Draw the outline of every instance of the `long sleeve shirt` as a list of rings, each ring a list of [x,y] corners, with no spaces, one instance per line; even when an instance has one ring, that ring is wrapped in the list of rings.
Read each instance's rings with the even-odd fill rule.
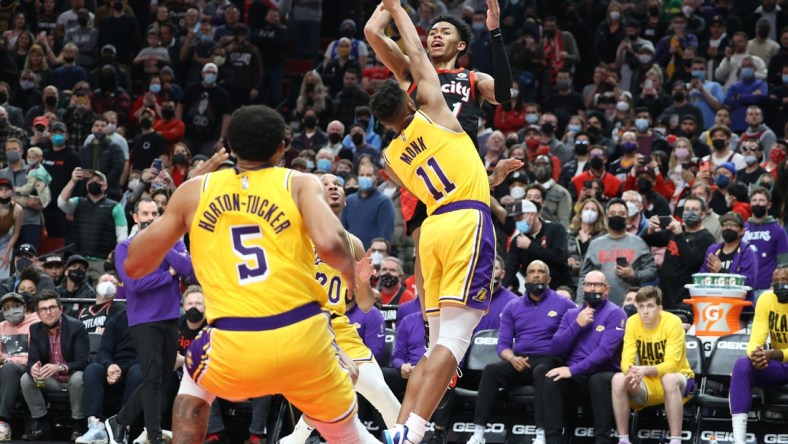
[[[511,349],[516,356],[549,355],[552,350],[552,337],[559,328],[562,318],[566,312],[577,307],[572,301],[559,295],[549,287],[538,302],[534,302],[528,295],[513,300],[507,304],[502,313],[499,331],[497,350],[499,356],[505,349]]]
[[[124,312],[120,312],[119,314],[109,319],[105,325],[105,329],[102,334],[101,343],[97,354],[96,361],[106,369],[113,363],[118,365],[125,375],[131,366],[137,363],[137,353],[129,332],[128,319]]]
[[[748,125],[746,121],[746,111],[749,106],[756,105],[762,105],[768,98],[768,85],[765,81],[756,79],[736,81],[728,87],[725,97],[724,104],[728,106],[732,109],[731,124],[731,130],[735,132],[740,133],[748,129]]]
[[[591,374],[603,371],[619,371],[620,355],[624,334],[624,328],[627,318],[625,312],[619,307],[608,301],[605,301],[595,309],[593,322],[582,328],[577,322],[578,316],[584,307],[575,308],[567,312],[563,317],[558,330],[552,338],[552,354],[565,357],[572,376]]]
[[[166,255],[164,260],[155,271],[139,279],[133,279],[126,275],[123,264],[128,254],[128,248],[133,237],[121,243],[115,248],[115,261],[116,269],[124,285],[127,304],[129,327],[139,324],[167,320],[179,319],[180,313],[180,296],[178,276],[193,277],[193,269],[190,257],[183,242],[179,240]],[[170,274],[170,266],[177,272],[176,277]]]
[[[747,353],[749,357],[758,346],[765,347],[767,336],[770,338],[772,347],[775,349],[784,350],[783,357],[783,362],[788,362],[788,304],[778,302],[777,298],[773,291],[769,291],[762,294],[759,298],[756,305],[751,336],[747,348]]]
[[[510,302],[519,299],[517,295],[502,285],[492,293],[490,303],[487,311],[483,316],[473,333],[476,333],[483,330],[494,329],[499,329],[503,312],[503,311]]]
[[[385,324],[383,316],[379,309],[373,306],[366,314],[354,304],[353,307],[347,310],[346,314],[349,319],[351,324],[357,329],[359,335],[364,343],[372,352],[378,362],[382,362],[382,358],[385,345]]]
[[[395,347],[392,357],[392,367],[399,370],[405,362],[415,366],[424,354],[426,349],[425,342],[425,332],[423,320],[420,311],[406,316],[397,323]]]
[[[745,285],[755,289],[755,280],[758,273],[758,260],[754,249],[750,247],[749,243],[742,241],[734,253],[732,260],[727,268],[727,273],[745,275]],[[721,253],[725,242],[720,242],[712,245],[706,250],[706,257],[712,254],[719,256]],[[709,273],[708,262],[704,261],[699,271],[701,273]]]
[[[367,195],[362,197],[359,192],[348,197],[346,206],[343,210],[340,217],[343,227],[359,238],[366,249],[370,247],[372,239],[380,237],[391,241],[394,227],[394,209],[392,201],[382,193],[374,188]]]
[[[29,337],[30,326],[35,323],[40,321],[36,313],[30,313],[25,315],[24,319],[18,325],[14,325],[6,320],[0,323],[0,354],[9,361],[24,367],[28,366]]]
[[[660,378],[666,374],[673,373],[680,373],[690,377],[695,377],[687,359],[685,333],[680,317],[662,310],[659,323],[655,328],[648,330],[643,324],[639,315],[631,316],[626,322],[621,364],[621,371],[626,373],[631,366],[655,366]]]
[[[766,289],[771,287],[772,275],[778,263],[784,263],[788,262],[788,234],[781,224],[770,216],[763,222],[759,223],[751,219],[745,224],[745,233],[742,240],[748,243],[755,249],[758,263],[758,268],[753,288],[757,290]]]

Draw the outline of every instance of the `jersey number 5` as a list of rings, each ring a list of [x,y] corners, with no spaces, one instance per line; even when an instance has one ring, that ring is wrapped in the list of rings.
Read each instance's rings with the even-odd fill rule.
[[[264,281],[268,276],[268,269],[265,251],[262,247],[254,245],[252,246],[245,246],[245,241],[256,239],[261,239],[263,235],[260,227],[255,225],[244,225],[242,226],[234,226],[230,228],[233,250],[234,254],[240,258],[242,262],[236,265],[239,278],[239,283],[242,285]]]
[[[438,201],[456,189],[456,185],[448,179],[437,162],[434,157],[430,157],[426,163],[434,172],[443,186],[443,192],[439,191],[432,182],[426,170],[421,166],[416,169],[416,174],[422,179],[435,200]]]

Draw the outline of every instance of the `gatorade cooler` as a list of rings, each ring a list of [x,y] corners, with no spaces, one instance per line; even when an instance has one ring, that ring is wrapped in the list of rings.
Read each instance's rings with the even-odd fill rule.
[[[751,306],[752,302],[744,300],[751,287],[743,286],[744,276],[728,274],[698,273],[693,276],[695,284],[685,286],[689,290],[691,298],[683,302],[693,305],[694,317],[693,334],[701,339],[704,343],[704,349],[710,352],[711,346],[721,336],[735,333],[742,329],[740,318],[741,312],[745,306]]]

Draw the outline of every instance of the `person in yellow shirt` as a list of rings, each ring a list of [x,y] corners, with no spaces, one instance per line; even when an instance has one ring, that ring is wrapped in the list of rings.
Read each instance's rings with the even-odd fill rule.
[[[648,286],[640,289],[636,294],[637,316],[630,317],[626,323],[621,365],[621,372],[614,375],[612,382],[612,395],[615,419],[620,444],[629,444],[629,418],[631,409],[639,410],[646,407],[664,404],[670,431],[670,444],[681,444],[683,405],[694,391],[695,379],[686,356],[685,332],[680,318],[673,314],[662,310],[662,292],[658,287]]]
[[[754,386],[763,388],[788,384],[788,312],[788,265],[782,264],[773,272],[772,290],[762,294],[757,301],[751,335],[747,349],[747,355],[738,359],[733,368],[729,396],[734,444],[745,444],[748,413],[752,405],[752,393]],[[771,339],[772,350],[764,350],[767,337]]]

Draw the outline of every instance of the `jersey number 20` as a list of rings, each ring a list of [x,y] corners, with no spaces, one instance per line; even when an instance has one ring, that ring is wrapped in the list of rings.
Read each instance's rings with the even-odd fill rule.
[[[263,281],[268,277],[268,269],[265,251],[262,247],[255,245],[249,246],[245,245],[246,241],[254,239],[261,239],[263,235],[260,227],[255,225],[244,225],[240,226],[234,226],[230,228],[234,254],[243,261],[236,265],[239,278],[239,283],[243,285]]]
[[[430,157],[426,163],[435,173],[443,187],[443,192],[439,191],[432,182],[426,170],[421,166],[416,169],[416,174],[422,179],[435,200],[437,201],[441,200],[444,196],[449,194],[456,189],[456,185],[449,180],[434,157]]]

